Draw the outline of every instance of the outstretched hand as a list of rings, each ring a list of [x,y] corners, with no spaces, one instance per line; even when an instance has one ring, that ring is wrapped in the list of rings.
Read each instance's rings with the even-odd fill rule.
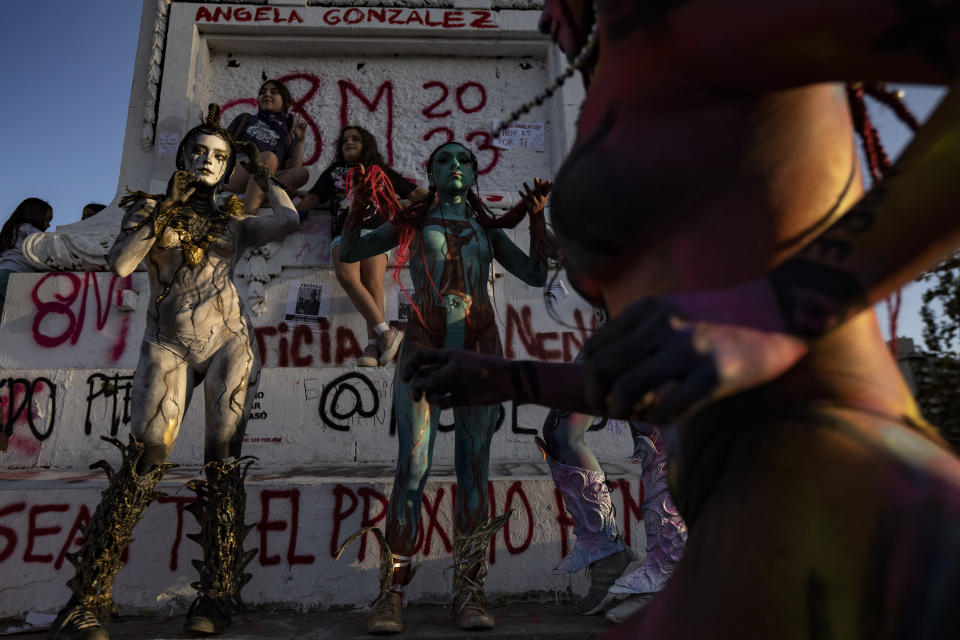
[[[427,402],[445,408],[456,406],[489,405],[512,399],[514,394],[510,373],[511,361],[495,356],[464,350],[441,349],[417,351],[401,370],[401,378],[410,384],[413,400],[418,401],[425,395]]]
[[[801,339],[776,329],[771,310],[763,307],[771,301],[762,282],[728,290],[646,298],[631,305],[588,340],[583,351],[585,397],[589,406],[599,414],[611,417],[641,420],[662,424],[680,419],[719,399],[766,383],[785,373],[807,353],[807,344]]]
[[[519,192],[520,198],[526,205],[529,213],[533,214],[542,212],[546,204],[547,198],[552,189],[553,184],[551,180],[542,180],[538,178],[534,178],[534,186],[532,189],[526,182],[523,185],[524,190]]]

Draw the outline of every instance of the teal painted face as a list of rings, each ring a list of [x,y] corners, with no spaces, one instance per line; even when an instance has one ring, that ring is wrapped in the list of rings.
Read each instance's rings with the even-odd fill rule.
[[[451,196],[463,196],[476,183],[476,172],[473,164],[471,151],[458,143],[449,143],[441,147],[434,155],[431,168],[434,183],[439,193]]]

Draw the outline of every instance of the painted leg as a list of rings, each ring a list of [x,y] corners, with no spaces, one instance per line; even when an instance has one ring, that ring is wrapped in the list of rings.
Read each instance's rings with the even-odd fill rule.
[[[206,478],[192,481],[186,486],[197,493],[197,499],[185,508],[196,518],[200,528],[199,534],[188,534],[189,538],[201,545],[203,560],[193,562],[199,573],[199,580],[191,585],[199,594],[189,608],[184,626],[184,632],[199,635],[222,633],[231,625],[231,614],[244,608],[239,592],[252,576],[243,570],[256,554],[256,549],[244,551],[243,540],[253,527],[244,523],[246,493],[244,487],[247,470],[253,462],[249,457],[212,461],[205,465]]]
[[[458,489],[455,516],[454,555],[454,613],[459,628],[469,630],[490,629],[494,627],[494,618],[485,610],[484,583],[487,572],[485,553],[491,536],[507,521],[505,517],[496,519],[494,524],[488,523],[489,503],[488,477],[490,448],[498,406],[455,407],[455,463]]]
[[[634,459],[642,464],[642,481],[644,489],[643,513],[647,540],[647,555],[644,564],[635,570],[620,577],[610,589],[611,593],[627,596],[625,600],[607,612],[606,618],[613,623],[621,622],[643,608],[652,600],[653,596],[664,588],[685,548],[687,533],[687,528],[676,507],[669,492],[667,473],[667,461],[662,432],[654,425],[646,423],[631,424],[635,440]]]
[[[590,588],[578,607],[581,614],[590,615],[598,613],[617,597],[608,590],[623,573],[633,569],[634,555],[622,542],[614,517],[614,512],[604,474],[592,453],[583,441],[583,436],[593,421],[593,417],[580,414],[562,414],[552,410],[545,421],[543,430],[545,441],[541,441],[556,486],[564,499],[564,504],[572,520],[576,540],[572,550],[561,561],[555,571],[559,573],[573,573],[590,566]]]
[[[637,570],[618,579],[611,591],[615,593],[652,593],[661,591],[683,553],[687,535],[687,528],[670,496],[667,477],[667,462],[661,430],[653,424],[639,425],[644,433],[638,434],[636,451],[640,451],[643,466],[642,477],[644,492],[643,512],[647,539],[647,558],[645,564]]]
[[[440,410],[422,401],[414,403],[411,399],[408,385],[394,375],[394,409],[397,423],[398,445],[397,469],[388,510],[386,541],[390,558],[382,557],[380,593],[373,603],[371,615],[368,621],[368,632],[378,634],[398,633],[402,631],[402,591],[412,576],[410,569],[411,556],[419,530],[423,490],[429,475]]]
[[[105,460],[97,463],[107,474],[110,483],[89,523],[83,530],[83,540],[79,550],[66,556],[75,569],[75,575],[67,583],[73,594],[66,608],[60,611],[48,634],[50,640],[107,640],[109,636],[97,619],[117,614],[112,595],[113,580],[122,565],[121,556],[123,551],[132,540],[132,532],[146,507],[161,494],[156,488],[165,471],[173,465],[161,464],[142,476],[137,471],[144,447],[131,435],[126,446],[116,439],[103,437],[121,451],[121,465],[115,472]]]
[[[131,432],[144,446],[144,451],[139,461],[138,472],[142,474],[167,461],[171,453],[186,411],[193,388],[193,375],[179,352],[152,341],[144,341],[141,347],[139,360],[132,384],[132,395],[136,398],[131,411]]]
[[[260,372],[259,355],[248,334],[241,332],[230,338],[213,357],[206,371],[204,388],[205,410],[205,438],[204,463],[235,457],[240,457],[247,416],[257,391]]]
[[[159,494],[155,489],[168,465],[166,461],[173,447],[186,407],[189,391],[189,374],[182,358],[169,349],[153,342],[144,341],[133,383],[134,394],[138,401],[133,405],[130,442],[126,447],[116,440],[108,440],[120,449],[122,458],[120,469],[114,473],[105,460],[98,463],[108,475],[109,484],[84,534],[80,550],[67,556],[75,568],[75,576],[67,583],[73,594],[66,608],[60,611],[49,632],[49,638],[59,640],[105,640],[108,636],[97,618],[113,614],[112,583],[121,566],[120,555],[131,540],[132,531],[145,509]]]
[[[248,336],[239,332],[216,353],[206,371],[205,398],[206,419],[205,440],[205,479],[192,481],[187,486],[197,493],[197,499],[187,507],[200,525],[200,534],[190,534],[191,539],[201,545],[203,560],[193,562],[201,577],[192,585],[198,593],[187,614],[183,631],[194,634],[213,634],[225,631],[230,627],[232,613],[243,608],[239,592],[252,575],[244,573],[244,568],[255,555],[255,551],[244,551],[242,542],[252,527],[244,524],[245,496],[244,482],[251,459],[240,457],[246,415],[256,391],[259,373],[259,361]]]

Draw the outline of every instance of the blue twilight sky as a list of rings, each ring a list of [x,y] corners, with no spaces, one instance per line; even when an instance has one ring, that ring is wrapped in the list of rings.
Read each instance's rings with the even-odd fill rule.
[[[83,205],[92,201],[108,203],[116,192],[142,5],[141,0],[32,0],[28,2],[3,1],[3,20],[0,24],[0,78],[4,98],[0,104],[0,139],[7,140],[0,182],[0,221],[4,220],[23,198],[34,196],[48,200],[54,209],[53,226],[78,221]],[[871,109],[887,149],[894,155],[909,141],[909,134],[887,110]],[[914,285],[906,289],[897,333],[919,339],[922,331],[918,313],[920,288]],[[906,100],[920,118],[926,118],[943,93],[935,88],[909,87]],[[885,313],[881,313],[882,325],[886,325]]]

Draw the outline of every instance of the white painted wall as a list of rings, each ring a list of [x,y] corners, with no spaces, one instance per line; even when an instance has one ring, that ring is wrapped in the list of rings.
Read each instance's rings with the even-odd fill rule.
[[[129,281],[104,273],[70,274],[13,274],[7,300],[0,331],[0,427],[10,426],[12,433],[7,453],[0,453],[0,468],[51,467],[82,470],[110,449],[96,437],[108,433],[125,437],[130,405],[138,400],[125,389],[136,365],[145,321],[145,305],[149,297],[145,274],[135,273]],[[389,433],[394,367],[356,368],[346,348],[363,344],[363,322],[327,271],[302,270],[298,275],[275,279],[267,289],[266,313],[253,321],[266,363],[260,381],[261,405],[252,409],[245,450],[259,457],[264,466],[278,468],[346,462],[393,463],[396,453],[396,441]],[[584,334],[577,328],[558,326],[546,314],[541,291],[506,277],[498,279],[495,290],[502,341],[509,356],[557,360],[572,359]],[[318,280],[334,292],[328,329],[297,332],[282,319],[288,288],[303,280]],[[493,443],[493,460],[522,461],[538,456],[531,431],[539,431],[547,411],[533,406],[519,407],[517,428],[514,432],[508,403],[503,424]],[[172,456],[175,463],[197,465],[202,463],[202,392],[197,389]],[[587,436],[600,458],[621,461],[630,454],[630,442],[625,424],[616,421]],[[326,388],[345,375],[346,384],[360,391],[363,410],[379,407],[373,417],[336,420],[332,417],[356,406],[351,392],[341,393],[335,406],[336,390]],[[579,317],[588,328],[593,320],[591,308],[571,295],[557,304],[558,315],[573,326]],[[440,434],[436,451],[437,461],[452,461],[453,434]],[[136,297],[136,310],[124,311],[119,303]],[[115,409],[119,418],[116,432],[112,431]],[[388,287],[389,296],[401,295],[396,288]]]
[[[248,479],[246,522],[257,525],[247,537],[245,548],[261,550],[247,568],[254,577],[241,594],[247,602],[295,607],[361,606],[372,601],[377,592],[378,548],[375,538],[368,534],[362,561],[357,541],[336,562],[331,551],[366,522],[377,522],[392,488],[392,479],[381,477],[362,479],[334,474],[323,479],[309,474],[253,472]],[[90,473],[69,475],[46,472],[21,480],[6,476],[0,496],[0,616],[21,615],[28,611],[55,611],[70,597],[65,583],[74,573],[62,554],[75,548],[76,522],[95,510],[103,480]],[[558,506],[552,482],[545,477],[523,473],[494,480],[493,514],[501,515],[509,508],[515,510],[508,530],[496,534],[495,555],[486,584],[488,595],[572,589],[583,594],[587,585],[585,576],[555,576],[551,570],[562,558],[563,538],[572,546],[572,530],[558,523]],[[195,595],[189,583],[197,579],[189,560],[199,557],[199,546],[185,536],[199,529],[191,515],[180,510],[194,494],[183,486],[191,474],[173,469],[160,487],[169,495],[150,507],[135,531],[128,564],[118,574],[113,593],[122,613],[145,611],[183,612]],[[423,495],[432,507],[424,510],[424,539],[417,547],[414,563],[422,566],[405,594],[412,601],[447,602],[452,574],[452,487],[449,481],[429,482]],[[646,541],[636,505],[643,503],[637,476],[617,483],[612,496],[623,532],[630,532],[630,544],[640,553],[645,553]]]

